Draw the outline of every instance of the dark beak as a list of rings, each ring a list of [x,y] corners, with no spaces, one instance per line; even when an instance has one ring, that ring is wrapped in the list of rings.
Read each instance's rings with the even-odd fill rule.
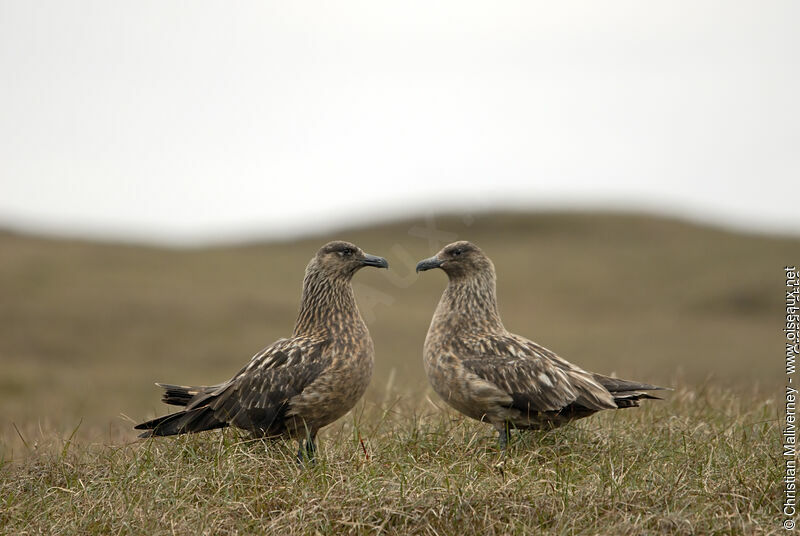
[[[441,261],[435,256],[423,260],[418,263],[416,267],[416,272],[426,271],[431,269],[438,268],[442,265],[442,261]]]
[[[381,268],[387,268],[388,270],[389,265],[386,259],[377,256],[366,254],[361,262],[363,266],[371,266]]]

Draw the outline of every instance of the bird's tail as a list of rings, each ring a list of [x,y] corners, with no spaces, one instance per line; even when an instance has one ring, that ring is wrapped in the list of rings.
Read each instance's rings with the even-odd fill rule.
[[[228,423],[220,420],[216,417],[213,410],[207,406],[202,406],[160,417],[137,425],[134,429],[147,430],[138,436],[144,438],[155,436],[166,436],[197,432],[226,427]]]
[[[670,389],[649,384],[608,377],[598,374],[594,374],[594,379],[597,381],[611,393],[618,408],[638,407],[641,399],[651,399],[660,400],[661,398],[642,391],[665,390]]]
[[[614,397],[614,401],[618,408],[639,407],[639,400],[646,399],[650,399],[661,400],[661,397],[655,396],[647,393],[637,392],[632,392],[618,393],[612,392],[612,396]]]
[[[188,406],[191,402],[200,397],[197,395],[206,395],[219,387],[219,385],[211,386],[187,386],[159,383],[155,384],[165,390],[162,396],[162,402],[172,405],[181,406]]]

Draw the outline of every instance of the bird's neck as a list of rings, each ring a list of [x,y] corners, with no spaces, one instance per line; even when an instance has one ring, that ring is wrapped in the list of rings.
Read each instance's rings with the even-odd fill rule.
[[[332,334],[355,329],[364,326],[356,304],[350,280],[343,277],[327,277],[323,274],[309,270],[304,279],[300,309],[295,326],[293,336],[316,336],[325,337]]]
[[[500,332],[505,332],[497,307],[495,278],[493,274],[479,274],[474,276],[451,279],[441,299],[435,315],[434,322],[447,328],[463,331]]]

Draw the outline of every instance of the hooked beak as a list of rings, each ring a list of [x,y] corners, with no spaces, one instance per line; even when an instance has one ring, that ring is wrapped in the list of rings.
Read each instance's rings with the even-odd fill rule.
[[[387,268],[388,270],[389,265],[386,259],[377,256],[366,254],[361,262],[362,266],[371,266],[381,268]]]
[[[416,272],[426,271],[431,269],[438,268],[442,265],[442,261],[441,261],[435,256],[425,259],[419,262],[416,267]]]

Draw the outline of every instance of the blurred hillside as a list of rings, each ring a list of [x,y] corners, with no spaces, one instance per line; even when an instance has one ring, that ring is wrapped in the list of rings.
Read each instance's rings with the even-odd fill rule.
[[[355,278],[356,293],[376,344],[377,364],[368,400],[383,401],[388,382],[393,392],[415,394],[428,392],[421,361],[421,350],[430,318],[447,279],[440,271],[416,275],[413,266],[451,240],[468,239],[482,247],[497,265],[499,306],[507,328],[537,341],[585,368],[664,385],[701,384],[708,381],[746,393],[772,390],[780,379],[781,315],[784,264],[800,262],[800,240],[737,234],[670,220],[631,215],[538,213],[418,219],[294,241],[182,250],[49,239],[0,232],[0,407],[0,440],[15,441],[12,422],[25,431],[41,427],[69,433],[82,418],[80,434],[128,439],[135,437],[121,413],[138,420],[165,412],[153,381],[206,384],[227,380],[260,348],[292,332],[305,264],[318,247],[330,238],[343,238],[390,260],[391,271],[363,270]]]

